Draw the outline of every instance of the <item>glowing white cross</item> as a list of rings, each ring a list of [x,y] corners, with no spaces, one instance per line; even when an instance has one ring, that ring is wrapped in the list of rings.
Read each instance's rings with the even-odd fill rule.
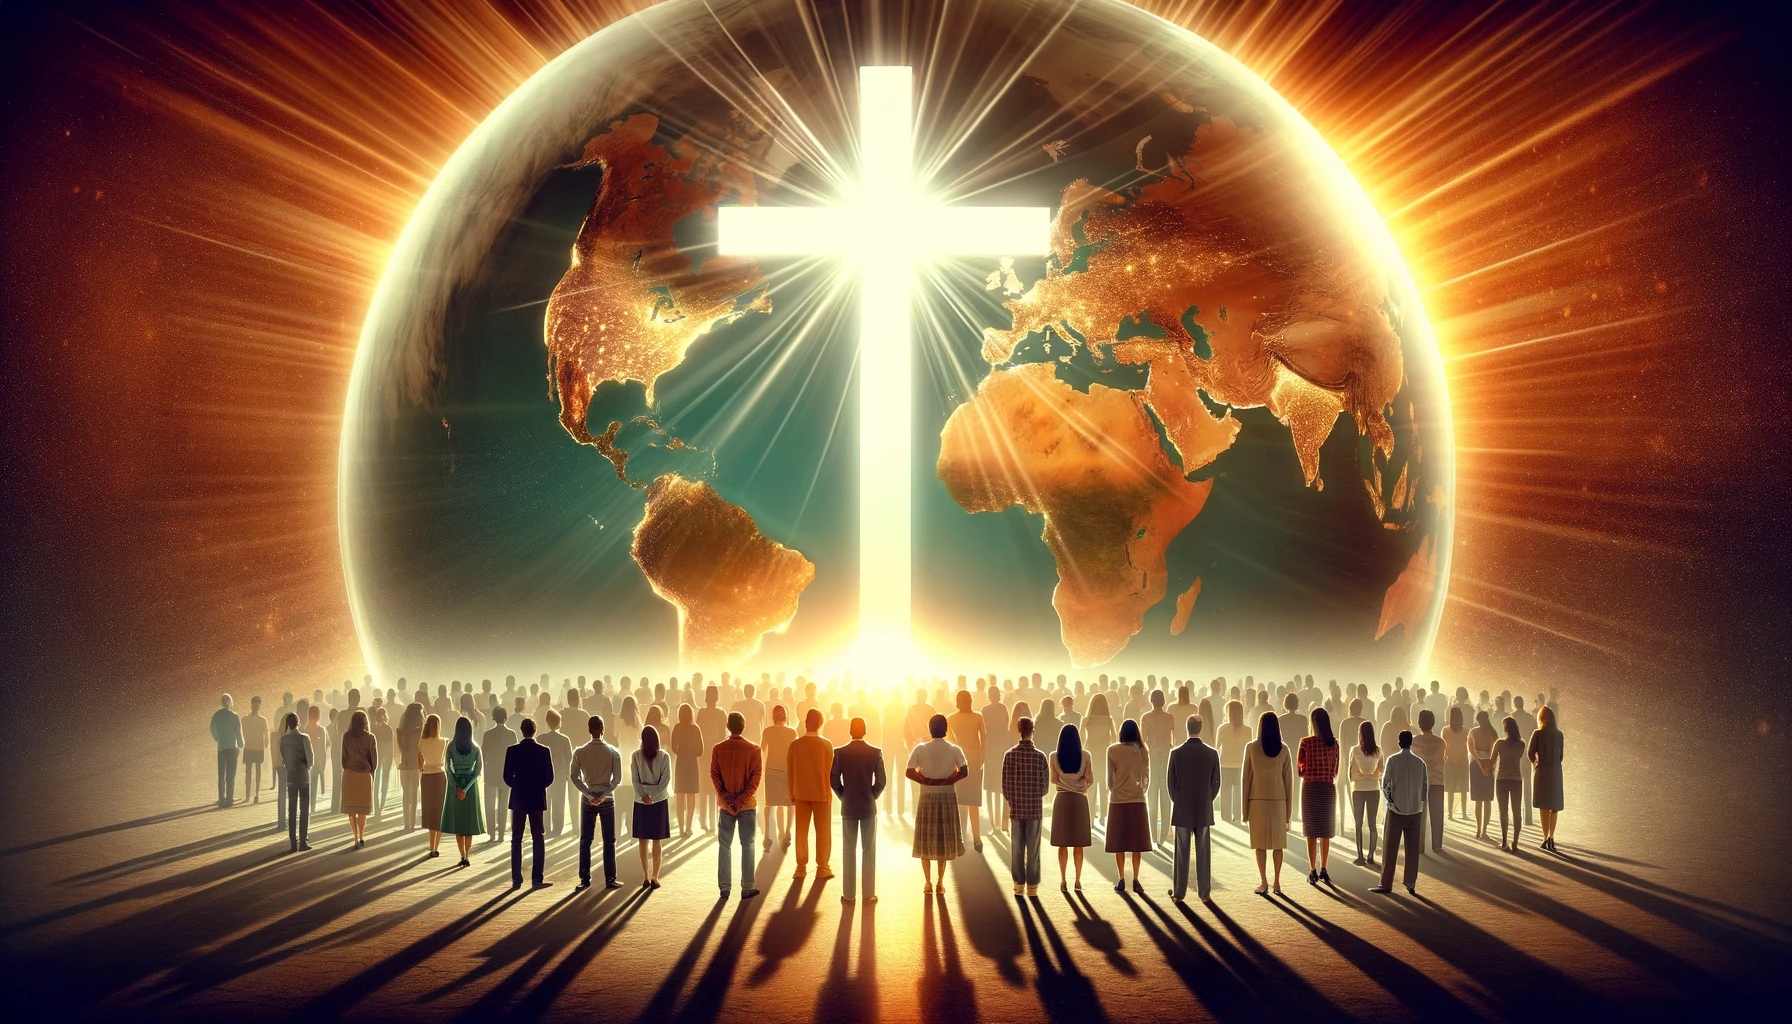
[[[1016,256],[1050,252],[1050,208],[940,206],[927,202],[913,172],[913,70],[905,65],[860,68],[860,183],[852,202],[835,207],[724,207],[719,210],[719,253],[744,256],[836,256],[855,260],[860,271],[860,613],[859,654],[877,657],[880,668],[902,669],[911,652],[911,461],[912,363],[910,317],[915,265],[933,258],[972,255]]]

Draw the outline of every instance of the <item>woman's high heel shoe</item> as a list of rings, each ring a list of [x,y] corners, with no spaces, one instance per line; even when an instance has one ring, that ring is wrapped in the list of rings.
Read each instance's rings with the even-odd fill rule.
[[[1317,871],[1310,870],[1308,877],[1309,884],[1316,887],[1318,885],[1319,877]]]
[[[1319,873],[1319,877],[1321,881],[1328,885],[1333,884],[1326,869],[1321,869]]]

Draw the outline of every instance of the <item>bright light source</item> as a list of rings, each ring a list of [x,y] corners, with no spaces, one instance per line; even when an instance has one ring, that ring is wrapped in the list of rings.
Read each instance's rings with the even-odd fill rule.
[[[860,614],[859,655],[880,669],[900,669],[912,663],[911,598],[912,348],[910,318],[916,264],[939,257],[974,255],[1036,255],[1050,252],[1051,209],[942,206],[925,201],[914,175],[913,86],[911,67],[861,67],[860,80],[860,184],[852,203],[835,207],[726,207],[719,209],[719,250],[722,255],[757,256],[829,255],[853,260],[860,273]]]

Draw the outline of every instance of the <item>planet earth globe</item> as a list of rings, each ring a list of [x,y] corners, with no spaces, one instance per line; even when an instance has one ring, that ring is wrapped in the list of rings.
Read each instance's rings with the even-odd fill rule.
[[[363,326],[342,431],[339,526],[351,607],[371,669],[383,677],[849,668],[865,674],[1092,670],[1194,676],[1301,671],[1360,681],[1424,672],[1449,577],[1454,482],[1450,411],[1439,353],[1402,257],[1362,190],[1312,127],[1263,81],[1207,41],[1117,0],[989,0],[978,5],[669,0],[608,26],[552,61],[499,106],[443,167],[398,242]],[[1049,252],[940,259],[922,267],[913,299],[909,404],[912,657],[869,664],[856,643],[861,537],[858,407],[888,381],[861,376],[855,271],[832,258],[762,259],[717,251],[718,210],[730,206],[816,206],[835,201],[860,171],[859,68],[913,67],[914,174],[940,203],[1049,208]]]

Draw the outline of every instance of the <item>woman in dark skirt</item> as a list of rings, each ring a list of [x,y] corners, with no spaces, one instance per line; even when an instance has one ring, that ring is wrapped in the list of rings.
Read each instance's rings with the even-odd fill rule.
[[[1148,753],[1142,739],[1137,721],[1129,718],[1121,724],[1117,742],[1109,747],[1107,753],[1107,775],[1109,790],[1109,803],[1104,850],[1115,855],[1118,875],[1115,892],[1124,892],[1126,887],[1124,864],[1126,853],[1132,854],[1134,892],[1143,896],[1144,890],[1138,877],[1141,855],[1152,848],[1146,808],[1146,794],[1150,786]]]
[[[1311,720],[1312,734],[1302,739],[1298,748],[1297,766],[1302,782],[1301,799],[1303,832],[1307,842],[1310,869],[1308,882],[1316,887],[1321,880],[1331,885],[1328,869],[1330,843],[1335,834],[1336,779],[1340,760],[1340,748],[1332,729],[1329,713],[1322,707],[1313,709]]]
[[[661,842],[670,837],[669,794],[674,780],[671,755],[661,747],[658,732],[653,726],[642,729],[640,748],[631,756],[631,776],[636,798],[632,812],[631,833],[636,841],[643,868],[643,888],[658,889],[662,861]]]
[[[428,857],[438,857],[441,832],[441,818],[447,786],[445,771],[446,739],[440,735],[441,722],[439,716],[431,714],[424,721],[418,744],[419,757],[421,768],[420,782],[421,794],[421,823],[428,833]]]
[[[1092,842],[1091,818],[1087,792],[1093,780],[1092,758],[1084,752],[1077,726],[1066,723],[1060,730],[1055,750],[1049,757],[1050,778],[1057,791],[1052,807],[1050,843],[1057,848],[1062,892],[1071,889],[1066,879],[1067,861],[1074,850],[1075,870],[1075,890],[1081,891],[1080,878],[1084,860],[1084,851]]]
[[[1562,764],[1564,756],[1563,734],[1557,726],[1555,708],[1546,704],[1539,709],[1537,729],[1530,738],[1527,756],[1533,767],[1532,805],[1538,810],[1544,838],[1540,848],[1555,852],[1554,836],[1558,815],[1565,805]]]

